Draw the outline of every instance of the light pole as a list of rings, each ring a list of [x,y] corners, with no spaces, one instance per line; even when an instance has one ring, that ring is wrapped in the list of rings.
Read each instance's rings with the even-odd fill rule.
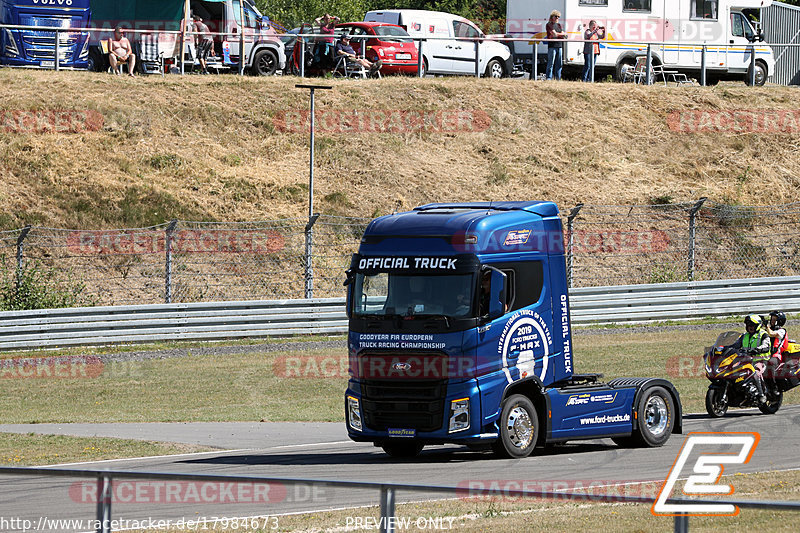
[[[332,86],[297,84],[296,88],[310,90],[310,148],[309,171],[309,191],[308,222],[305,229],[305,298],[309,299],[313,297],[313,268],[312,259],[313,237],[313,226],[319,215],[314,215],[313,209],[314,193],[314,156],[315,134],[315,90],[331,90]]]

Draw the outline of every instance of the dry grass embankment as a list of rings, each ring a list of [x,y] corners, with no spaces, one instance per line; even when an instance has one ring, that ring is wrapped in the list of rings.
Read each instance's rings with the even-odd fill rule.
[[[364,82],[327,80],[335,90],[317,92],[319,110],[483,110],[491,121],[486,131],[359,134],[322,133],[318,135],[317,206],[323,213],[370,216],[431,201],[505,199],[550,199],[562,204],[647,202],[660,196],[686,201],[704,195],[720,201],[776,203],[797,200],[800,181],[800,136],[785,134],[686,134],[669,131],[666,116],[680,110],[794,109],[798,90],[773,86],[753,89],[738,84],[713,88],[641,87],[614,84],[532,83],[522,80],[427,79],[389,78]],[[17,133],[0,124],[0,228],[19,227],[25,223],[64,227],[99,227],[142,226],[171,219],[246,220],[302,216],[306,209],[308,141],[306,133],[282,133],[274,124],[281,112],[308,109],[308,92],[294,88],[299,78],[239,78],[235,76],[122,78],[87,72],[38,72],[1,69],[0,74],[0,112],[19,110],[96,110],[104,119],[100,131],[80,133]]]

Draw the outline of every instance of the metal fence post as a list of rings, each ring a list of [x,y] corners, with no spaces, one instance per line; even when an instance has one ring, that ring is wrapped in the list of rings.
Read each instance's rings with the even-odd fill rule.
[[[700,82],[701,86],[707,86],[706,58],[707,46],[703,44],[701,52],[701,65]]]
[[[538,77],[538,43],[534,42],[532,50],[533,50],[532,57],[532,81],[536,81]]]
[[[479,43],[476,39],[474,42],[475,64],[475,76],[476,78],[480,78],[479,52]]]
[[[688,259],[688,266],[687,277],[688,281],[694,281],[694,275],[695,265],[696,217],[697,213],[707,199],[707,197],[701,197],[692,207],[689,213],[689,219],[690,233]]]
[[[651,85],[652,67],[652,51],[651,44],[648,44],[647,48],[646,65],[646,85]]]
[[[97,533],[111,533],[111,516],[112,492],[112,479],[108,476],[104,475],[98,478],[97,495]]]
[[[176,227],[178,220],[172,220],[166,228],[165,243],[165,252],[166,256],[165,261],[165,303],[171,303],[172,297],[172,247],[173,233]]]
[[[688,515],[683,514],[679,514],[674,516],[674,533],[688,533],[689,529],[689,519]]]
[[[366,41],[365,39],[361,39],[361,56],[365,58],[366,58]]]
[[[567,276],[568,288],[573,288],[573,260],[574,256],[573,252],[574,238],[574,221],[577,216],[584,205],[583,203],[579,203],[573,208],[568,215],[567,222],[567,235],[568,239],[567,248]]]
[[[755,67],[756,69],[755,59],[756,55],[754,46],[750,46],[750,64],[748,72],[748,78],[750,86],[755,86]]]
[[[23,253],[24,241],[33,226],[26,225],[21,231],[17,239],[16,250],[16,290],[19,291],[21,284],[21,279],[24,263]]]
[[[304,274],[305,282],[305,298],[309,299],[313,298],[313,226],[321,214],[316,213],[309,218],[309,221],[305,227],[305,270]]]
[[[417,73],[420,78],[424,77],[423,66],[424,68],[423,44],[423,39],[419,39],[418,46],[418,56]]]
[[[60,70],[59,60],[60,50],[60,42],[59,44],[60,38],[59,31],[57,28],[55,31],[54,61],[54,68],[56,72]]]
[[[380,503],[381,518],[380,527],[380,533],[394,533],[395,529],[395,489],[384,486],[381,488]]]
[[[244,2],[239,2],[239,8],[240,12],[239,15],[240,19],[239,24],[239,31],[240,35],[239,38],[240,44],[239,65],[238,72],[240,76],[244,75],[245,47],[245,19]]]
[[[299,73],[301,78],[305,78],[305,52],[306,54],[305,45],[305,37],[299,37],[300,45],[300,58]]]

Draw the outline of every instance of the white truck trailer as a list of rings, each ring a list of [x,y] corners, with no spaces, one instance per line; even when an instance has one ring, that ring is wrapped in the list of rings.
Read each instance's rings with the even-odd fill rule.
[[[771,4],[773,0],[535,0],[507,0],[507,34],[513,37],[530,37],[530,41],[514,42],[514,54],[517,61],[522,60],[528,70],[535,55],[540,67],[546,63],[547,44],[537,40],[546,38],[545,27],[552,9],[560,11],[562,16],[560,21],[570,39],[582,40],[584,31],[591,19],[606,28],[606,38],[600,41],[600,54],[596,63],[597,75],[614,74],[621,80],[625,70],[635,65],[636,57],[646,54],[647,43],[651,43],[653,62],[696,78],[700,76],[703,42],[706,46],[707,78],[710,84],[723,79],[747,79],[751,58],[751,47],[756,49],[755,79],[757,85],[763,85],[774,72],[775,61],[771,48],[763,43],[763,35],[754,29],[743,10],[758,10]],[[583,68],[583,42],[567,42],[563,56],[565,70],[571,71]]]

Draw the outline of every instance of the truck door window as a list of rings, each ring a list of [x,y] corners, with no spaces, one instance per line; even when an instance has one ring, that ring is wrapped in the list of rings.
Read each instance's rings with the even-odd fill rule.
[[[476,28],[465,22],[455,20],[453,21],[454,35],[457,38],[478,38],[481,36],[479,31]]]
[[[535,304],[540,299],[544,284],[543,266],[541,261],[522,261],[522,262],[491,264],[507,275],[507,302],[509,306],[509,312]]]
[[[692,0],[691,5],[691,19],[703,19],[716,20],[718,17],[718,0]]]
[[[731,15],[732,36],[740,37],[744,37],[752,41],[754,37],[754,32],[745,18],[743,14],[734,12]]]
[[[624,0],[623,12],[624,11],[643,12],[647,13],[651,13],[651,8],[652,0]]]

